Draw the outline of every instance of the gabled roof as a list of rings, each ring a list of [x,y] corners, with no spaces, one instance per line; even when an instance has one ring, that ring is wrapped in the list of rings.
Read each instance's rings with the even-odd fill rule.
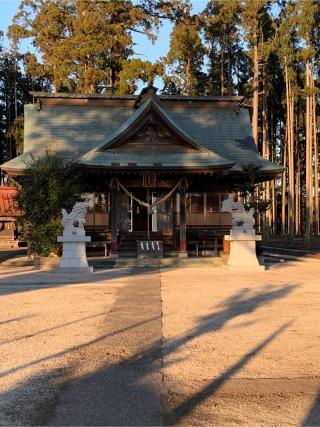
[[[154,112],[165,122],[172,132],[187,144],[200,151],[207,152],[208,150],[198,144],[178,126],[162,108],[153,99],[149,99],[140,107],[117,129],[99,146],[94,149],[94,151],[103,151],[107,149],[110,149],[116,144],[124,138],[129,138],[137,129],[140,123],[149,113]]]
[[[137,167],[144,168],[154,167],[171,169],[176,168],[184,169],[189,168],[221,168],[230,169],[235,163],[198,144],[178,126],[162,108],[159,104],[152,99],[149,99],[140,107],[117,129],[101,144],[81,157],[78,163],[89,166],[132,169]],[[158,119],[162,120],[170,130],[174,134],[188,146],[193,149],[192,153],[177,151],[177,153],[161,153],[150,150],[146,147],[145,153],[120,152],[114,152],[112,149],[120,143],[125,141],[135,133],[145,118],[152,113],[156,113]]]
[[[25,170],[27,161],[31,154],[37,156],[42,155],[47,150],[61,154],[67,159],[74,158],[85,166],[112,168],[116,165],[128,168],[130,164],[140,168],[153,166],[157,164],[180,168],[185,167],[202,167],[213,168],[222,167],[236,173],[243,171],[241,165],[254,164],[261,167],[261,174],[271,177],[281,173],[284,168],[263,158],[258,152],[252,137],[252,131],[248,110],[240,106],[241,97],[192,97],[156,95],[141,97],[134,95],[122,96],[110,95],[56,94],[33,93],[34,97],[44,98],[40,105],[31,104],[25,106],[24,153],[1,166],[5,170],[13,173]],[[117,154],[113,148],[120,145],[138,129],[140,124],[150,113],[154,113],[183,143],[192,147],[193,154],[178,149],[172,154],[156,154],[146,147],[146,151],[139,154],[126,152],[123,148]]]

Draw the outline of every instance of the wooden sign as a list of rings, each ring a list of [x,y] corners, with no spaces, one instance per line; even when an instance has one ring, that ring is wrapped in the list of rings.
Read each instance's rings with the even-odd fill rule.
[[[163,241],[153,241],[147,240],[149,241],[137,241],[137,258],[163,258]]]

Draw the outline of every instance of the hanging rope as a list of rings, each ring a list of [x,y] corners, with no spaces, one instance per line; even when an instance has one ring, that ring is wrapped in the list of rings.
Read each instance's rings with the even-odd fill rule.
[[[136,197],[124,187],[124,186],[117,178],[113,178],[118,188],[122,189],[125,193],[126,194],[133,199],[140,205],[145,207],[149,209],[153,208],[162,204],[169,198],[170,198],[173,193],[178,189],[180,189],[180,187],[184,179],[184,178],[180,179],[178,183],[170,190],[170,192],[160,199],[155,202],[151,204],[141,200]],[[114,186],[114,181],[113,184]]]

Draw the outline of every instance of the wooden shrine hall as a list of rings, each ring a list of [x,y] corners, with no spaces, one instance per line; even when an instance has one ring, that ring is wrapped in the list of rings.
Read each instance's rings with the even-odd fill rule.
[[[253,164],[260,167],[258,181],[272,180],[283,171],[282,167],[262,158],[259,154],[253,139],[248,110],[241,107],[242,98],[237,96],[211,97],[157,95],[156,88],[150,86],[137,95],[88,95],[68,93],[53,93],[32,92],[34,103],[25,105],[25,120],[24,153],[0,166],[11,176],[23,174],[31,157],[44,155],[47,150],[58,153],[66,159],[76,159],[85,175],[88,209],[86,229],[96,243],[110,242],[112,257],[136,254],[137,241],[162,241],[165,254],[176,254],[183,257],[192,251],[206,253],[212,249],[217,251],[217,241],[231,228],[231,214],[221,212],[222,201],[228,192],[235,191],[244,178],[243,165]]]

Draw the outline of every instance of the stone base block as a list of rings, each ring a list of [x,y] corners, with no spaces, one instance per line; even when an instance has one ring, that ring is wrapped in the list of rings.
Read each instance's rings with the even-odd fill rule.
[[[178,258],[188,258],[188,252],[186,251],[182,251],[178,252]]]
[[[45,270],[51,271],[59,266],[61,258],[57,257],[40,257],[36,259],[34,264],[36,269]]]
[[[70,273],[74,274],[80,273],[78,274],[88,273],[92,273],[93,271],[93,267],[91,266],[87,266],[89,267],[59,267],[53,270],[54,273]]]
[[[119,259],[119,253],[115,252],[112,253],[111,251],[110,258],[113,259]]]
[[[264,266],[260,266],[256,254],[256,241],[261,240],[261,236],[257,236],[251,233],[232,233],[229,235],[225,236],[225,240],[230,241],[230,253],[228,261],[227,266],[231,268],[236,269],[239,271],[263,271],[265,270]]]
[[[250,273],[251,272],[259,272],[266,271],[265,266],[261,265],[254,265],[242,266],[226,265],[224,268],[229,271],[232,272],[246,273],[246,272]]]

